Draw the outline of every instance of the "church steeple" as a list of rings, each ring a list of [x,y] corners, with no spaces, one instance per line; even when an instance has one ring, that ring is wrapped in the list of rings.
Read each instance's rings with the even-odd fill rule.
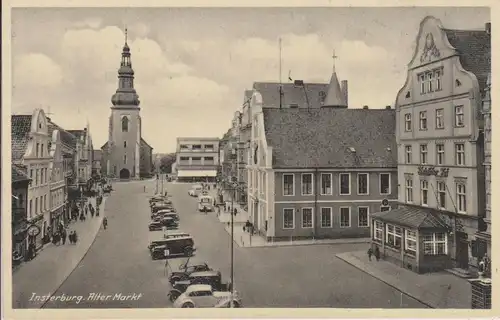
[[[333,50],[333,69],[332,74],[329,85],[326,98],[323,107],[347,108],[347,104],[345,95],[342,92],[336,72],[335,67],[335,59],[338,58]]]
[[[115,94],[112,97],[111,101],[114,107],[127,108],[138,108],[140,103],[139,98],[134,87],[134,70],[132,69],[131,56],[130,49],[127,42],[128,38],[128,31],[129,30],[125,29],[125,42],[122,50],[120,67],[118,71],[118,87]]]

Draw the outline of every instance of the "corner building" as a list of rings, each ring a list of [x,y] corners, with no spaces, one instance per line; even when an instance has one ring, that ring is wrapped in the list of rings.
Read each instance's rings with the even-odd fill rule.
[[[426,17],[421,23],[416,42],[416,49],[408,67],[407,78],[396,99],[396,134],[398,146],[398,201],[400,205],[398,209],[375,215],[372,227],[372,242],[380,247],[383,258],[393,261],[417,272],[426,272],[454,268],[467,273],[468,267],[477,265],[472,241],[484,214],[485,192],[484,160],[483,126],[481,113],[482,97],[491,63],[489,30],[453,30],[444,28],[439,20],[433,17]]]

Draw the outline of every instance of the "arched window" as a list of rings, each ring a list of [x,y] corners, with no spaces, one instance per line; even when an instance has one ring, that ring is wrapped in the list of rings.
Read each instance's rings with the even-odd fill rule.
[[[125,115],[122,119],[122,132],[128,132],[128,127],[129,121],[127,117]]]

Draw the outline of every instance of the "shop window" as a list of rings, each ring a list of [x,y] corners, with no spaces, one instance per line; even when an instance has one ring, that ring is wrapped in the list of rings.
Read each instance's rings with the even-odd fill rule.
[[[447,255],[447,237],[446,233],[431,233],[429,234],[424,234],[423,238],[424,252],[425,255]]]
[[[401,227],[396,226],[388,224],[386,227],[386,243],[390,246],[397,248],[401,248],[402,235],[402,231]]]

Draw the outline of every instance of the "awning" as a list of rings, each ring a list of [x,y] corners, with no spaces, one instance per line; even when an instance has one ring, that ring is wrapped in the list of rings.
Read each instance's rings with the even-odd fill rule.
[[[178,170],[177,176],[180,177],[214,177],[217,175],[217,171],[215,170]]]

